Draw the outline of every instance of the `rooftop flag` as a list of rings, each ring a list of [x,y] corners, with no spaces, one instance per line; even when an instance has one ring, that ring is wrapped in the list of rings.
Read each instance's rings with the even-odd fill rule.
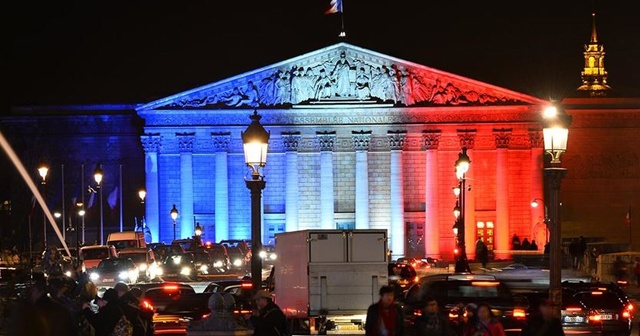
[[[343,11],[342,6],[342,0],[331,0],[329,4],[329,7],[325,12],[326,15],[332,14],[340,12],[340,13]]]

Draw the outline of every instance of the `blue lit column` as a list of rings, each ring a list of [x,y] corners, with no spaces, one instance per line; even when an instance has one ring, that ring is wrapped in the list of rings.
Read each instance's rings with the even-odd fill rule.
[[[495,142],[496,148],[496,165],[497,169],[496,174],[496,227],[495,225],[496,249],[499,251],[511,250],[510,244],[509,205],[508,156],[508,150],[511,133],[511,129],[494,129]],[[496,253],[496,257],[501,259],[511,257],[508,253],[503,252],[501,253]]]
[[[405,241],[406,231],[404,220],[404,203],[403,180],[403,157],[402,152],[406,136],[406,131],[389,131],[388,136],[390,151],[390,228],[389,232],[390,246],[392,253],[391,259],[396,259],[405,255]]]
[[[424,229],[425,235],[424,239],[425,249],[425,256],[428,257],[440,258],[440,242],[441,236],[439,232],[439,214],[438,207],[439,203],[438,196],[438,150],[441,133],[439,130],[425,130],[423,133],[423,144],[426,152],[425,195],[425,224]]]
[[[160,238],[159,233],[159,225],[160,219],[159,215],[160,211],[159,206],[159,187],[158,164],[158,152],[161,147],[161,138],[159,134],[146,134],[140,137],[145,153],[145,186],[146,190],[145,205],[145,210],[146,224],[150,230],[152,238],[152,242],[158,242]]]
[[[215,242],[219,241],[229,239],[229,201],[228,172],[228,150],[230,138],[230,133],[212,133],[215,155],[215,192],[214,196],[215,208]]]
[[[318,141],[321,153],[320,154],[320,207],[321,211],[320,218],[320,229],[335,229],[334,216],[334,188],[333,165],[333,152],[335,145],[336,136],[335,132],[317,132]]]
[[[193,189],[193,162],[192,157],[195,138],[195,133],[176,133],[180,152],[180,212],[181,210],[179,227],[178,231],[179,233],[178,239],[192,237],[194,228],[193,221],[194,208]]]
[[[369,229],[369,205],[368,162],[368,153],[371,136],[371,131],[352,131],[352,138],[355,151],[355,158],[356,162],[355,173],[355,225],[356,229]]]
[[[283,146],[286,152],[285,156],[286,164],[286,170],[285,175],[286,179],[285,184],[285,231],[288,232],[298,230],[299,226],[298,206],[299,194],[299,180],[298,157],[298,147],[300,139],[300,132],[291,132],[289,133],[282,133]]]

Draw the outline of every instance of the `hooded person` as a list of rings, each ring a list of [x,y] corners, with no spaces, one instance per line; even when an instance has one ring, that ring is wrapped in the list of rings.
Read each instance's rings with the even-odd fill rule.
[[[147,333],[147,324],[144,320],[140,305],[140,300],[131,293],[128,285],[119,281],[113,288],[116,292],[118,296],[118,305],[126,317],[132,324],[133,328],[133,332],[132,336],[145,336]]]
[[[83,312],[86,318],[95,330],[95,336],[110,336],[121,318],[124,315],[118,304],[118,293],[112,288],[108,288],[101,298],[96,298],[96,303],[99,308],[97,314],[90,310],[88,302],[83,305]]]
[[[273,302],[271,294],[264,290],[258,290],[254,297],[255,302],[258,309],[253,311],[250,321],[254,328],[253,336],[276,336],[287,335],[286,328],[287,330],[286,318],[281,309]]]

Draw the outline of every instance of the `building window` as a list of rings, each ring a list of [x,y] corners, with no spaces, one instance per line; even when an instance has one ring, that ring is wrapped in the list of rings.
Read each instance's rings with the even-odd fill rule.
[[[336,222],[336,229],[341,230],[354,230],[355,228],[355,222]]]
[[[478,221],[476,224],[476,232],[477,238],[481,238],[487,247],[488,250],[491,251],[494,249],[494,221]]]

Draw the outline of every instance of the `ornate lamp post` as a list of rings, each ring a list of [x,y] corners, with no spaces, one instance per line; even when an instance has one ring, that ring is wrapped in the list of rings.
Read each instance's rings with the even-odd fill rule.
[[[80,220],[76,221],[76,254],[77,252],[75,267],[77,268],[79,264],[81,258],[80,255],[80,239],[79,235],[80,229],[79,231],[78,225],[82,225],[82,230],[84,233],[84,217],[85,215],[84,204],[80,202],[76,204],[76,205],[78,209],[77,213],[80,218]],[[81,243],[84,244],[84,242]]]
[[[453,188],[454,195],[456,195],[456,205],[454,208],[454,216],[456,217],[457,237],[457,246],[459,253],[458,261],[456,260],[455,272],[470,272],[470,268],[467,260],[465,238],[465,225],[466,179],[466,173],[468,172],[471,161],[467,153],[467,148],[463,147],[455,163],[456,175],[459,185]]]
[[[179,212],[178,211],[175,204],[173,204],[173,206],[170,212],[170,215],[173,221],[173,238],[175,241],[176,237],[176,227],[177,223],[176,221],[178,217]]]
[[[200,222],[197,222],[194,231],[194,239],[197,247],[200,248],[202,244],[202,236],[201,238],[202,232],[202,228],[199,223]]]
[[[102,164],[98,163],[94,171],[94,179],[97,185],[99,196],[100,226],[99,235],[99,239],[101,246],[104,242],[104,227],[103,204],[103,192],[102,183],[104,175],[102,168]]]
[[[562,296],[561,289],[562,255],[561,222],[560,221],[560,191],[561,181],[568,169],[561,167],[560,155],[567,150],[568,134],[568,129],[572,118],[563,111],[554,106],[549,106],[543,113],[543,128],[544,146],[546,153],[551,154],[551,160],[549,165],[544,168],[544,174],[548,195],[547,193],[549,224],[551,229],[550,246],[550,287],[549,298],[553,306],[555,316],[560,317],[561,313]]]
[[[142,214],[140,224],[139,222],[139,226],[142,230],[144,233],[145,225],[145,218],[144,220],[145,214],[145,206],[146,190],[144,189],[142,189],[138,191],[138,195],[141,201]]]
[[[260,290],[262,283],[262,262],[259,253],[262,249],[261,234],[261,194],[265,186],[264,176],[260,174],[260,169],[266,165],[268,146],[268,142],[270,135],[260,123],[261,116],[256,111],[250,116],[251,122],[245,131],[241,133],[244,146],[245,162],[251,169],[251,174],[250,178],[245,178],[246,185],[251,194],[251,247],[252,257],[251,261],[252,287],[254,291]]]
[[[45,194],[46,192],[46,179],[49,169],[47,165],[43,163],[38,167],[38,172],[42,179],[41,184],[42,188],[41,189],[42,197],[46,200]],[[43,249],[46,250],[47,248],[47,236],[46,217],[44,208],[42,209],[43,215]]]

